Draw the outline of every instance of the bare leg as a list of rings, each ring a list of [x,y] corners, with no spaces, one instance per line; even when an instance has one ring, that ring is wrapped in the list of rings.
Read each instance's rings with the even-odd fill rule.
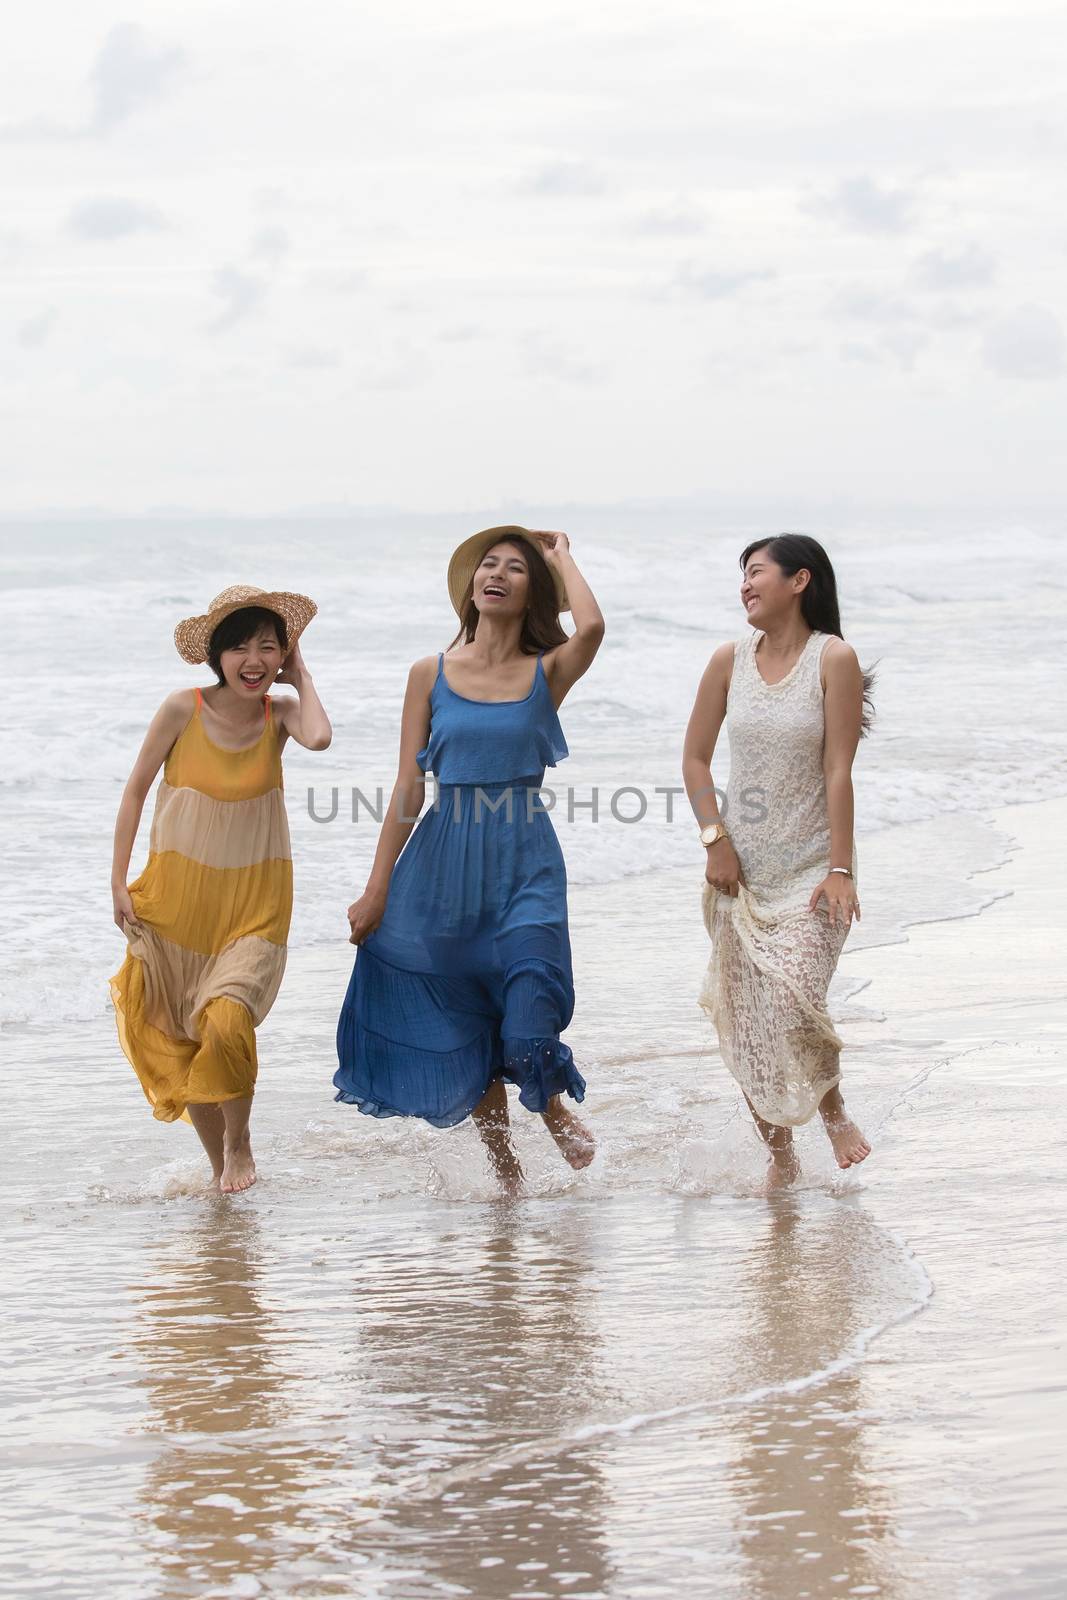
[[[221,1105],[212,1103],[188,1104],[187,1109],[191,1120],[211,1163],[215,1188],[219,1185],[224,1166],[224,1122]]]
[[[542,1114],[543,1120],[564,1158],[573,1169],[580,1170],[589,1165],[595,1154],[595,1142],[591,1133],[575,1114],[563,1105],[559,1095],[550,1098],[546,1111]]]
[[[845,1169],[864,1160],[871,1152],[871,1146],[854,1122],[848,1117],[839,1088],[835,1086],[822,1099],[819,1109],[839,1167]]]
[[[256,1171],[250,1142],[249,1123],[253,1097],[247,1096],[223,1102],[220,1108],[224,1121],[224,1165],[220,1181],[220,1189],[225,1193],[237,1193],[250,1187],[256,1182]]]
[[[511,1141],[506,1088],[502,1079],[495,1079],[472,1112],[472,1116],[484,1145],[496,1177],[507,1195],[514,1196],[519,1192],[524,1175]]]
[[[758,1130],[769,1150],[771,1159],[764,1185],[764,1193],[769,1195],[790,1185],[799,1177],[800,1167],[793,1143],[792,1130],[788,1127],[772,1124],[761,1118],[746,1096],[746,1100]]]

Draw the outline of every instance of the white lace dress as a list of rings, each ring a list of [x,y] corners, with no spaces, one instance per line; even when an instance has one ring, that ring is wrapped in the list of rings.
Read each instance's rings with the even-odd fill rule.
[[[798,1126],[812,1118],[822,1097],[838,1082],[841,1043],[826,1012],[826,994],[849,930],[830,921],[824,907],[813,913],[807,903],[830,866],[830,831],[823,769],[824,711],[820,672],[822,653],[832,636],[813,631],[790,674],[773,686],[764,682],[755,663],[755,648],[762,634],[756,630],[736,644],[726,717],[731,761],[723,816],[747,882],[733,899],[704,884],[703,913],[713,948],[699,1000],[716,1025],[722,1057],[760,1117],[777,1126]]]

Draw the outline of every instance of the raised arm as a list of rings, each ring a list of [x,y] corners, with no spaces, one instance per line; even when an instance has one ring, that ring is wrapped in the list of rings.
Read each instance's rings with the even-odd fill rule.
[[[178,690],[168,696],[154,716],[123,792],[116,819],[111,880],[114,920],[119,928],[138,926],[127,886],[129,864],[146,797],[170,750],[193,714],[196,694],[193,690]]]
[[[567,693],[592,664],[605,634],[605,621],[599,606],[587,582],[579,570],[570,551],[568,535],[535,530],[533,535],[541,541],[546,562],[559,570],[563,578],[576,630],[566,641],[544,656],[543,665],[556,707],[560,706]]]
[[[830,828],[830,868],[851,870],[854,839],[854,798],[852,768],[861,732],[863,705],[863,673],[854,649],[842,640],[835,640],[825,647],[822,667],[824,683],[824,729],[823,768]],[[831,921],[839,921],[848,926],[853,915],[861,917],[855,882],[843,870],[831,871],[811,896],[810,907],[814,911],[823,900]]]
[[[683,781],[698,827],[722,822],[711,767],[712,759],[725,716],[734,656],[734,644],[726,643],[714,652],[702,677],[685,734],[682,765]],[[706,879],[721,891],[735,897],[738,883],[744,881],[739,862],[729,838],[724,835],[707,847]]]
[[[313,750],[327,749],[332,741],[332,727],[313,683],[311,675],[303,659],[298,641],[288,655],[275,681],[295,686],[298,698],[294,701],[290,696],[279,698],[275,703],[275,714],[286,735],[290,736],[303,747]]]
[[[350,942],[359,944],[378,926],[384,913],[393,869],[422,810],[425,797],[425,776],[416,759],[417,753],[427,744],[430,726],[430,696],[437,665],[436,657],[427,657],[414,664],[410,670],[402,713],[398,774],[380,832],[372,869],[362,896],[349,907]]]

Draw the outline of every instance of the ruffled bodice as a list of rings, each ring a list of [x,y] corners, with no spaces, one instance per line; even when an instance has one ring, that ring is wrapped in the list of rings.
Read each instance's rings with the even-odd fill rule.
[[[455,692],[446,680],[441,652],[430,699],[431,721],[429,741],[416,758],[423,771],[432,771],[440,784],[483,784],[542,778],[545,769],[570,755],[539,654],[531,690],[521,701],[474,701]]]

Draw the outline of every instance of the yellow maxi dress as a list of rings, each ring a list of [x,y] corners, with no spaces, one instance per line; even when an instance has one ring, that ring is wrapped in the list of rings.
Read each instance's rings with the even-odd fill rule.
[[[185,1116],[188,1103],[219,1103],[253,1094],[258,1071],[254,1029],[271,1009],[283,976],[292,903],[292,860],[283,792],[280,738],[265,697],[263,733],[253,746],[234,752],[212,742],[203,728],[201,692],[197,689],[195,711],[167,757],[155,804],[148,863],[129,890],[140,929],[127,930],[127,960],[110,982],[121,1042],[158,1120],[171,1121]]]

